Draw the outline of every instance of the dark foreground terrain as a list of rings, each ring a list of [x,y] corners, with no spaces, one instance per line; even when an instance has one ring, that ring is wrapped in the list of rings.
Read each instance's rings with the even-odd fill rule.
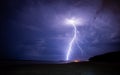
[[[12,62],[0,62],[1,63],[0,66],[0,75],[120,75],[120,63],[102,63],[96,62],[98,63],[92,62],[87,62],[73,63],[57,64],[47,64],[31,63],[27,64],[29,63],[19,62],[17,62],[13,61],[15,62],[10,63]]]

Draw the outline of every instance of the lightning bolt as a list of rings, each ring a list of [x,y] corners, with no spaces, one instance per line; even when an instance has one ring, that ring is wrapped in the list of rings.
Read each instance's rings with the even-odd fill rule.
[[[74,35],[72,39],[69,44],[68,51],[67,50],[66,60],[69,60],[70,54],[72,50],[72,48],[77,36],[77,29],[75,25],[76,24],[72,24],[72,25],[74,29]]]

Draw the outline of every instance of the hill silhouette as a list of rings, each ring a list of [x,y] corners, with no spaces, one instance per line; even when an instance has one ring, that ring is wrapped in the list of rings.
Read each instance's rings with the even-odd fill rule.
[[[100,55],[95,56],[90,58],[89,61],[98,62],[120,62],[120,57],[119,59],[120,55],[120,51],[116,51],[118,52],[111,52]]]

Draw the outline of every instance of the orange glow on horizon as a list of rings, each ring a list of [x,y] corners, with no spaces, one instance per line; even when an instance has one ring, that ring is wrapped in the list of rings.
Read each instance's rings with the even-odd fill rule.
[[[75,63],[76,61],[76,63],[81,61],[79,60],[74,60]]]

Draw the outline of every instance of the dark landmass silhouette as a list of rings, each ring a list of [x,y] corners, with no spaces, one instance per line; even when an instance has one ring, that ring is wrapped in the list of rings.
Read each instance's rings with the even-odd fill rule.
[[[89,61],[98,62],[120,62],[120,57],[119,59],[120,55],[120,51],[116,51],[118,52],[111,52],[100,55],[95,56],[90,58]]]

